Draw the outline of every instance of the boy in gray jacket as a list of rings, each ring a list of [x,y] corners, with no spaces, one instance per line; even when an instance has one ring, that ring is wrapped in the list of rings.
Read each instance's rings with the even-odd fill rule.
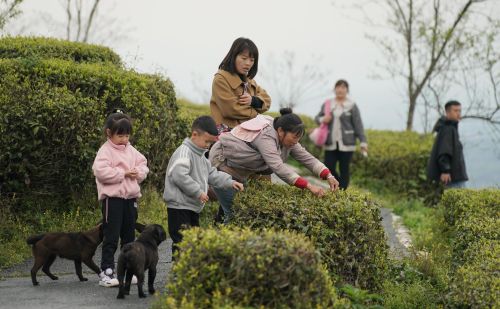
[[[168,222],[168,228],[170,236],[173,240],[172,257],[178,249],[177,245],[182,239],[182,235],[179,230],[184,227],[199,226],[199,215],[203,208],[205,203],[209,200],[207,193],[209,184],[216,188],[226,189],[243,190],[243,184],[233,180],[229,174],[222,172],[211,166],[209,160],[205,157],[205,153],[209,148],[217,139],[218,133],[215,122],[210,116],[201,116],[194,120],[192,127],[191,138],[186,138],[173,154],[167,167],[163,199],[167,202]]]

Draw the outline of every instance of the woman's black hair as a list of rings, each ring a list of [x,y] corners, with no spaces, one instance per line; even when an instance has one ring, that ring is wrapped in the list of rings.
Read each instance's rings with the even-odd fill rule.
[[[248,49],[249,56],[254,58],[254,63],[247,76],[239,76],[246,80],[246,77],[252,79],[256,76],[258,69],[258,65],[259,53],[257,47],[254,42],[247,38],[241,37],[235,40],[232,45],[229,51],[219,66],[219,69],[222,69],[231,73],[238,74],[235,64],[237,56]]]
[[[110,115],[107,118],[105,122],[104,131],[108,129],[110,130],[110,135],[112,136],[116,134],[128,134],[128,135],[132,134],[132,122],[130,117],[121,109],[114,109]]]
[[[303,123],[299,116],[293,113],[291,108],[281,108],[280,111],[281,116],[274,119],[273,126],[276,131],[278,128],[282,128],[285,133],[291,133],[302,136],[305,132],[305,128]]]
[[[343,79],[340,79],[335,83],[334,88],[334,89],[338,87],[339,86],[343,85],[344,86],[348,89],[346,90],[349,91],[349,85],[347,81]]]

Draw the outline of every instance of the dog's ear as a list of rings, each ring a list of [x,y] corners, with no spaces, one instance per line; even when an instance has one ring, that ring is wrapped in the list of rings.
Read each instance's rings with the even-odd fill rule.
[[[140,223],[136,222],[135,224],[135,228],[138,232],[142,232],[144,229],[145,227],[146,226]]]
[[[159,244],[163,241],[166,240],[166,233],[164,229],[161,225],[156,225],[155,228],[155,232],[157,240],[158,245]]]

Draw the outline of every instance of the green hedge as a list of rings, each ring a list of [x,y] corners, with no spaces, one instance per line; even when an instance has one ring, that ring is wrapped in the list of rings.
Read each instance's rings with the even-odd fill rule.
[[[432,188],[429,184],[426,178],[426,168],[432,145],[433,139],[431,135],[422,135],[415,132],[409,132],[366,130],[366,133],[369,146],[369,155],[366,159],[358,152],[354,153],[352,165],[352,173],[362,184],[364,180],[374,179],[381,181],[386,188],[396,192],[407,194],[413,196],[421,196],[429,192],[432,192]]]
[[[56,59],[22,58],[18,59],[0,59],[0,154],[0,194],[19,198],[30,197],[36,202],[45,199],[52,202],[52,207],[63,206],[66,198],[72,194],[78,194],[85,185],[95,186],[91,166],[98,148],[105,140],[103,126],[107,113],[115,107],[125,108],[134,120],[134,132],[131,143],[147,157],[150,170],[147,181],[162,189],[168,157],[188,133],[188,125],[177,117],[174,88],[171,82],[159,76],[142,74],[121,69],[113,65],[80,63]]]
[[[235,216],[234,225],[255,229],[270,228],[292,230],[309,236],[319,251],[330,272],[338,276],[340,281],[364,288],[375,290],[381,287],[387,267],[387,256],[388,250],[384,233],[381,223],[379,207],[368,195],[351,190],[328,194],[322,198],[318,198],[307,192],[294,187],[277,185],[258,181],[249,183],[245,190],[237,195],[234,205]]]
[[[0,40],[0,59],[23,58],[62,59],[77,62],[100,63],[108,63],[117,66],[122,66],[120,56],[107,47],[67,41],[52,38],[36,37],[5,37]]]
[[[482,239],[471,244],[467,250],[463,254],[463,258],[464,262],[458,266],[454,272],[453,279],[451,283],[449,296],[451,303],[457,306],[469,306],[473,308],[500,308],[500,240]]]
[[[450,291],[448,297],[451,306],[462,307],[485,308],[485,307],[496,308],[500,306],[500,234],[499,230],[500,224],[500,190],[489,189],[481,190],[462,189],[445,191],[441,203],[445,213],[445,219],[452,236],[451,278]]]
[[[459,190],[446,190],[443,195],[442,202],[445,212],[445,219],[448,225],[453,226],[458,222],[460,222],[466,219],[472,214],[478,214],[482,216],[494,217],[495,215],[498,217],[500,209],[500,189],[485,189],[481,190],[467,189],[461,189]]]
[[[192,229],[185,232],[183,241],[180,245],[180,255],[172,270],[167,290],[168,297],[163,299],[153,307],[157,308],[309,308],[331,308],[335,305],[340,305],[330,278],[311,242],[302,235],[285,231],[278,232],[267,230],[256,232],[248,229],[236,230],[224,228],[219,230],[209,229]]]

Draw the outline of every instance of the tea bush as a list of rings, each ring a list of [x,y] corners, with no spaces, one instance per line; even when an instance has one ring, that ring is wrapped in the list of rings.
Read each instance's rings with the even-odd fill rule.
[[[91,166],[98,148],[105,140],[102,127],[108,112],[117,107],[124,108],[134,120],[133,145],[147,157],[150,172],[146,181],[162,188],[169,156],[188,133],[188,124],[178,118],[173,84],[160,76],[141,74],[104,63],[79,63],[58,59],[18,58],[14,59],[0,59],[0,164],[0,195],[17,196],[26,210],[27,199],[31,199],[35,207],[42,205],[49,207],[63,207],[69,195],[76,195],[86,186],[95,187]],[[14,208],[21,208],[18,203]]]
[[[0,59],[23,58],[61,59],[77,62],[100,63],[108,63],[120,67],[122,64],[120,56],[107,47],[83,43],[66,41],[53,38],[35,37],[5,37],[0,40]]]
[[[358,152],[354,153],[352,165],[352,173],[362,185],[364,179],[376,179],[380,181],[388,188],[392,191],[411,196],[426,196],[433,193],[434,188],[429,183],[426,178],[426,169],[433,141],[432,136],[419,134],[415,132],[380,131],[376,130],[366,130],[366,133],[369,146],[369,155],[366,159]]]
[[[170,282],[167,286],[167,298],[159,302],[154,308],[308,308],[330,308],[340,305],[330,278],[311,242],[302,235],[285,231],[262,230],[258,232],[247,229],[233,229],[223,228],[219,230],[195,228],[184,232],[184,238],[180,245],[180,255],[172,270]]]
[[[380,288],[383,281],[387,266],[387,256],[388,250],[384,233],[381,223],[379,207],[368,195],[352,190],[329,193],[320,199],[307,192],[294,187],[277,185],[258,181],[249,183],[245,190],[237,194],[234,204],[234,224],[241,227],[248,227],[253,229],[272,228],[296,231],[304,234],[309,237],[320,252],[323,260],[326,264],[330,273],[340,277],[340,281],[364,288],[375,290]]]
[[[448,225],[453,226],[458,222],[465,220],[471,215],[476,214],[481,216],[498,217],[500,213],[500,189],[485,189],[481,190],[465,189],[461,189],[459,190],[446,190],[443,195],[442,200],[442,204],[445,212],[444,215]]]
[[[481,239],[470,246],[464,253],[464,263],[457,267],[454,273],[450,288],[450,302],[455,306],[463,306],[475,308],[496,308],[500,307],[500,239],[493,240]]]
[[[499,230],[500,222],[500,190],[489,189],[483,190],[449,190],[445,192],[442,201],[442,206],[445,212],[445,219],[452,236],[451,242],[452,246],[452,275],[448,300],[451,306],[480,308],[487,307],[495,308],[500,306],[500,234]]]

